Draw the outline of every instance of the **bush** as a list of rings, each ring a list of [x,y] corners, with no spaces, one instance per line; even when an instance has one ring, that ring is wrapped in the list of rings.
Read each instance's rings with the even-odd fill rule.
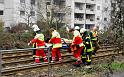
[[[12,34],[8,33],[1,33],[0,36],[1,37],[0,40],[0,48],[5,49],[9,49],[14,47],[15,39]]]
[[[33,38],[33,35],[30,33],[19,33],[21,34],[13,33],[1,33],[0,36],[1,37],[0,40],[0,48],[4,49],[8,49],[19,48],[26,48],[30,46],[27,45],[29,41]]]
[[[0,22],[0,33],[3,32],[3,25],[4,25],[1,19]]]

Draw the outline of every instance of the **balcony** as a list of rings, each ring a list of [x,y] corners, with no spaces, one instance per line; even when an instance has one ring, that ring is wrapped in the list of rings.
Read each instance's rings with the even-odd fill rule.
[[[87,4],[86,7],[86,13],[89,14],[95,14],[95,4]]]
[[[83,12],[85,8],[85,4],[83,3],[81,3],[75,2],[75,12],[79,13],[83,13]]]
[[[75,24],[84,24],[84,22],[85,22],[83,18],[75,18]]]
[[[86,24],[95,24],[95,19],[86,19]]]
[[[85,10],[82,8],[76,8],[75,6],[75,13],[85,13]]]
[[[86,9],[86,14],[95,14],[95,10],[91,9]]]

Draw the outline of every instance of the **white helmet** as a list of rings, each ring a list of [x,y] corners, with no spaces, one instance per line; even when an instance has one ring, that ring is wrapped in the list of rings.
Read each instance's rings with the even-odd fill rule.
[[[73,29],[78,30],[80,29],[79,26],[74,26],[76,27]]]
[[[80,33],[83,33],[87,30],[85,28],[81,28],[80,31]]]
[[[32,26],[33,31],[35,31],[35,32],[40,30],[38,26],[35,24]]]

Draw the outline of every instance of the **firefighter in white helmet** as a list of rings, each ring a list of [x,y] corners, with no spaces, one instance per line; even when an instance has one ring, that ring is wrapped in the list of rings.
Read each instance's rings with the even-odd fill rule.
[[[71,29],[70,32],[73,33],[73,40],[71,46],[71,50],[73,54],[73,55],[76,59],[77,60],[74,65],[79,66],[80,66],[81,62],[81,52],[84,46],[82,38],[79,31],[78,32],[79,28],[80,27],[76,26],[75,29]]]
[[[34,38],[35,39],[32,39],[28,45],[35,43],[36,43],[36,48],[41,47],[45,47],[44,35],[41,33],[39,27],[37,25],[33,25],[32,27],[34,31],[35,33],[36,31],[36,34]],[[48,62],[46,54],[44,51],[44,48],[40,49],[37,49],[36,52],[35,62],[38,63],[40,63],[40,56],[43,58],[44,62]]]
[[[35,24],[32,26],[33,31],[35,32],[40,31],[39,27]]]

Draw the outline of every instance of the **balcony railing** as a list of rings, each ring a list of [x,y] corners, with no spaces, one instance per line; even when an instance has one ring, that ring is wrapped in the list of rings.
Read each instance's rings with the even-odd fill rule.
[[[89,14],[95,14],[95,10],[93,9],[86,9],[86,13]]]
[[[75,7],[75,13],[84,13],[85,11],[85,9],[83,8],[79,8]]]
[[[82,18],[75,18],[75,23],[78,24],[83,24],[84,23],[84,19]]]
[[[95,19],[86,19],[86,24],[95,24]]]

